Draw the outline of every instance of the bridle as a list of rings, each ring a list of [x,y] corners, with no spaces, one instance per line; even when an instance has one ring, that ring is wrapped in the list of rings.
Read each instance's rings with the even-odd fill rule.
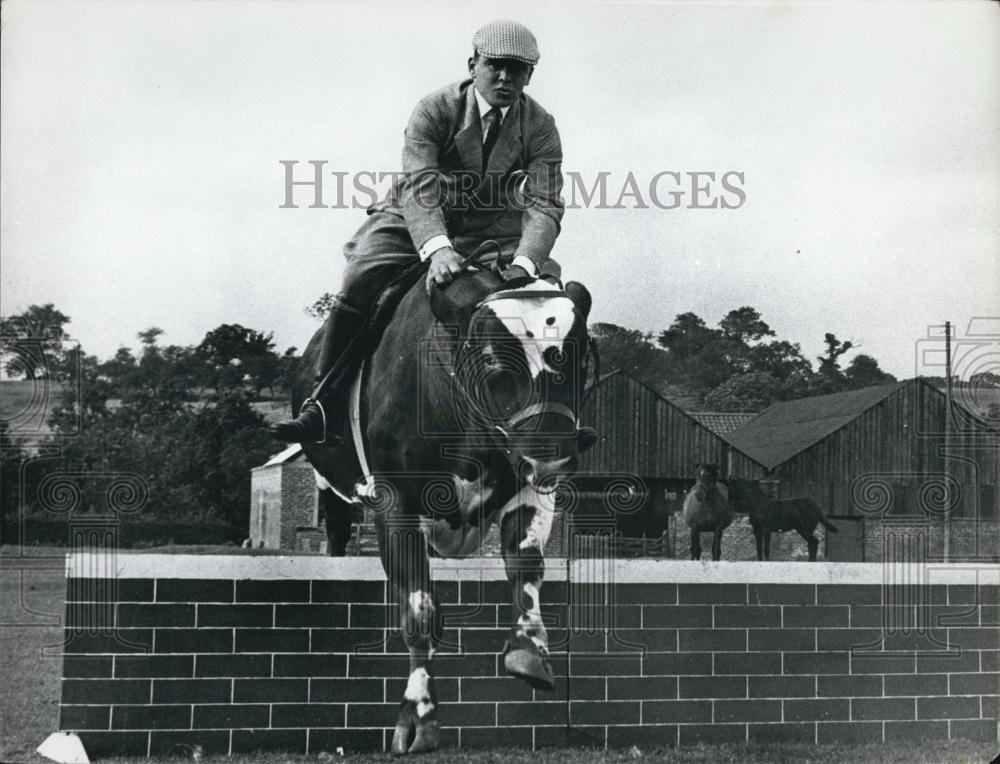
[[[495,438],[500,438],[500,447],[509,454],[510,450],[511,433],[527,420],[546,414],[552,414],[570,421],[574,434],[578,427],[578,417],[569,406],[556,402],[541,402],[529,404],[501,423],[496,423],[483,409],[466,388],[459,374],[463,360],[473,349],[468,335],[458,348],[453,358],[450,373],[453,384],[480,424],[486,425]],[[513,289],[494,292],[477,303],[470,321],[471,327],[477,313],[492,301],[503,299],[569,297],[558,278],[551,289],[545,290]],[[585,379],[579,409],[583,409],[600,377],[600,359],[595,339],[588,335],[588,352],[584,369]],[[462,267],[472,266],[492,249],[496,250],[498,264],[503,258],[502,247],[494,240],[486,240],[474,251],[462,259]],[[585,384],[591,358],[594,358],[594,372],[590,379],[591,385]],[[574,304],[573,313],[586,325],[585,317],[581,315]]]
[[[476,350],[472,343],[471,336],[467,336],[457,349],[453,357],[451,374],[455,387],[477,421],[489,429],[493,436],[500,441],[499,446],[509,454],[512,435],[525,422],[537,416],[553,415],[569,421],[571,427],[570,431],[575,435],[578,428],[578,417],[570,407],[562,403],[553,401],[542,401],[528,404],[500,423],[488,414],[466,387],[461,370],[466,368],[466,362]],[[470,324],[474,324],[477,313],[491,302],[503,299],[549,298],[562,297],[569,299],[569,295],[563,290],[554,288],[545,290],[513,289],[493,293],[476,304]],[[587,400],[599,375],[600,363],[594,339],[588,337],[588,353],[583,370],[585,377],[584,392],[579,405],[581,410]],[[590,356],[595,359],[595,372],[590,386],[585,385]],[[574,316],[584,319],[574,305]]]

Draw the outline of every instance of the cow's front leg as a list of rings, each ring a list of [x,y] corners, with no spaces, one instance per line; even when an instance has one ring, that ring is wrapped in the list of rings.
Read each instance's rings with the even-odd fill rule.
[[[432,657],[435,645],[440,634],[440,619],[432,594],[426,543],[422,533],[415,527],[411,526],[406,528],[386,529],[388,537],[383,544],[383,562],[393,590],[397,593],[402,634],[410,656],[408,682],[403,696],[391,746],[391,754],[422,753],[435,750],[439,746],[440,732],[437,717],[437,705],[432,675]]]
[[[502,548],[507,575],[512,588],[512,601],[516,621],[505,649],[504,660],[506,672],[523,680],[536,689],[554,691],[554,679],[548,655],[548,640],[540,609],[540,594],[544,571],[544,547],[550,533],[554,514],[554,501],[547,501],[549,495],[534,494],[541,501],[531,504],[521,504],[503,516],[501,527]]]

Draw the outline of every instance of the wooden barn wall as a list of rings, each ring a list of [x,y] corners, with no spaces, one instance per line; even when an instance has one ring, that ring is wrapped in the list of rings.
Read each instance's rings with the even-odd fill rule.
[[[848,425],[777,468],[774,476],[781,480],[781,496],[804,495],[817,499],[829,514],[848,514],[917,513],[922,507],[939,508],[942,492],[935,490],[946,468],[942,454],[945,399],[941,393],[915,380],[864,413]],[[997,517],[998,436],[959,418],[951,442],[951,473],[958,483],[961,497],[955,511],[958,516]]]
[[[744,478],[759,479],[765,476],[766,471],[764,467],[757,462],[735,449],[731,449],[727,474],[731,477]]]
[[[596,386],[581,415],[581,424],[596,428],[600,440],[591,450],[582,455],[578,474],[598,476],[611,473],[632,473],[645,479],[666,478],[693,478],[695,464],[706,462],[725,465],[728,445],[724,440],[640,383],[625,374],[616,374]]]

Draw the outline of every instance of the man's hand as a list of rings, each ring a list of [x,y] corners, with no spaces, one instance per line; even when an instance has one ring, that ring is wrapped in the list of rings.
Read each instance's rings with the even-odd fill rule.
[[[504,281],[526,278],[530,276],[527,270],[520,266],[516,265],[512,265],[502,271],[500,275]]]
[[[441,286],[450,282],[464,270],[463,257],[451,247],[441,247],[430,256],[430,266],[426,282],[426,289],[429,294],[433,282]]]

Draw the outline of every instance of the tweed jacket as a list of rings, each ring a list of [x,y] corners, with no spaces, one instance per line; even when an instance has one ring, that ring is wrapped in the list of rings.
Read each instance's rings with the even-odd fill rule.
[[[417,105],[406,128],[402,158],[403,172],[394,180],[385,199],[369,208],[366,222],[344,249],[348,258],[370,254],[413,253],[435,235],[447,235],[460,253],[469,254],[486,240],[497,240],[505,256],[525,255],[539,267],[546,261],[557,237],[564,208],[562,198],[561,145],[554,119],[529,96],[522,94],[506,114],[484,175],[482,164],[483,131],[471,79],[449,85],[423,98]]]

